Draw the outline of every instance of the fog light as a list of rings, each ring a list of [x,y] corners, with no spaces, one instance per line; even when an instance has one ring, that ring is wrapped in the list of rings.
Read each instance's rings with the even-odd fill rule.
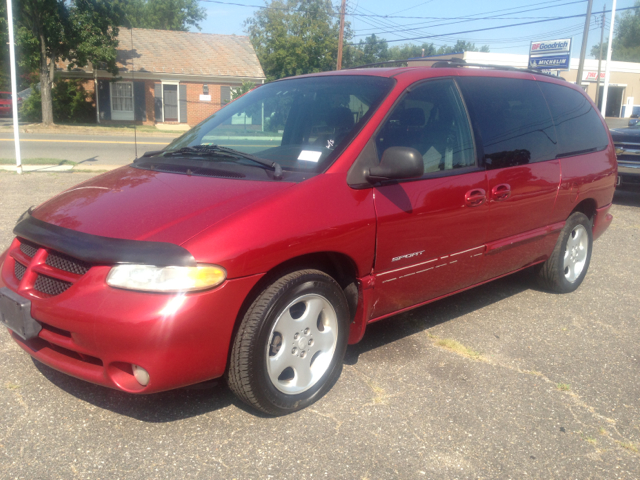
[[[140,385],[145,386],[149,383],[150,376],[148,372],[143,368],[137,365],[133,364],[132,363],[132,367],[133,375]]]

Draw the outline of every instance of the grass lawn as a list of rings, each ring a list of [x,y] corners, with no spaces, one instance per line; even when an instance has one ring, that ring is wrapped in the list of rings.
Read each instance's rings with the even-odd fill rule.
[[[72,166],[76,165],[76,162],[72,162],[67,160],[63,160],[50,158],[32,158],[28,159],[22,159],[21,161],[23,165],[72,165]],[[15,165],[15,159],[0,158],[0,165]]]

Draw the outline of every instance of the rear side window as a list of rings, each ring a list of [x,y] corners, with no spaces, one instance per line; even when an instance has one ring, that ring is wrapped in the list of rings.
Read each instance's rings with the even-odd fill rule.
[[[570,88],[545,82],[538,82],[546,99],[554,121],[558,138],[558,157],[565,157],[582,153],[601,150],[607,147],[609,140],[599,115],[584,95]]]
[[[549,160],[556,158],[556,135],[550,112],[536,81],[490,77],[460,77],[458,81],[476,127],[479,131],[484,152],[484,161],[488,168],[501,168]]]

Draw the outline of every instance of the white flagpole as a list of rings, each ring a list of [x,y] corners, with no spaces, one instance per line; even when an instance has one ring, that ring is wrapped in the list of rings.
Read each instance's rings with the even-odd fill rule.
[[[22,170],[21,155],[19,137],[18,112],[18,98],[17,93],[16,70],[15,49],[13,23],[12,4],[12,0],[7,0],[8,26],[10,53],[10,66],[12,90],[12,100],[13,122],[15,149],[17,173],[22,175]]]
[[[607,59],[605,67],[605,75],[602,100],[601,111],[602,116],[606,118],[606,111],[608,92],[609,83],[610,77],[610,68],[612,49],[613,38],[614,30],[615,16],[616,4],[616,0],[613,0],[612,10],[611,15],[611,20],[608,44],[607,55]]]

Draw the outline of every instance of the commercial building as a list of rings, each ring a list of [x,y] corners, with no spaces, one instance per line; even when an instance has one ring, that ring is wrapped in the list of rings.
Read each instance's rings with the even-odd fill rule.
[[[612,61],[610,72],[606,117],[630,117],[635,109],[636,114],[640,113],[640,63]],[[528,68],[528,55],[478,52],[463,52],[454,54],[411,59],[408,64],[412,66],[424,65],[429,66],[435,62],[446,58],[458,58],[470,63],[506,66],[521,68]],[[595,102],[597,82],[598,60],[594,59],[586,59],[580,85]],[[569,71],[559,71],[559,75],[572,83],[576,83],[579,58],[571,58]],[[601,69],[600,93],[597,104],[600,109],[604,80],[604,72],[607,61],[603,59]]]

